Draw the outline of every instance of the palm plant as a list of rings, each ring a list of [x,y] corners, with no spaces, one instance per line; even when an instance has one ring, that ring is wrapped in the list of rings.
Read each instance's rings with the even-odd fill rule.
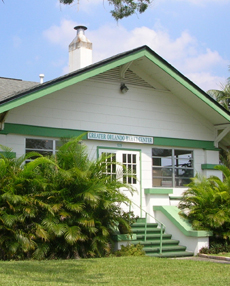
[[[210,231],[213,231],[214,236],[219,237],[226,239],[230,239],[230,171],[225,165],[216,166],[216,169],[221,170],[224,175],[224,179],[223,183],[219,178],[212,176],[214,177],[207,178],[197,175],[188,186],[189,188],[184,194],[179,206],[181,210],[181,215],[189,221],[195,229],[202,229]]]
[[[207,93],[219,103],[227,110],[230,111],[230,77],[229,77],[226,84],[222,84],[220,87],[222,88],[219,90],[215,90],[213,89],[208,91]],[[230,68],[229,69],[230,71]]]
[[[65,223],[66,229],[59,245],[65,246],[66,253],[62,252],[62,256],[81,256],[85,257],[90,256],[101,256],[108,252],[113,231],[119,216],[117,211],[119,202],[129,202],[128,198],[120,192],[120,188],[125,187],[132,192],[132,188],[118,180],[111,180],[111,178],[105,175],[104,155],[97,160],[91,161],[88,156],[86,148],[83,144],[79,144],[80,138],[70,140],[60,148],[56,156],[55,160],[59,168],[55,181],[56,185],[55,189],[58,191],[58,195],[52,197],[52,204],[56,209],[59,220]]]
[[[28,253],[36,248],[36,243],[35,239],[39,224],[34,221],[34,217],[39,217],[39,212],[41,208],[51,211],[48,205],[45,204],[34,196],[38,191],[39,193],[44,186],[44,181],[42,177],[37,177],[35,169],[39,164],[52,163],[49,159],[41,157],[35,161],[30,163],[23,168],[22,165],[25,160],[35,155],[38,156],[40,155],[35,153],[27,154],[19,158],[12,158],[11,153],[12,149],[1,146],[4,152],[0,154],[1,157],[0,162],[0,258],[5,259],[21,258],[25,257],[25,253]]]

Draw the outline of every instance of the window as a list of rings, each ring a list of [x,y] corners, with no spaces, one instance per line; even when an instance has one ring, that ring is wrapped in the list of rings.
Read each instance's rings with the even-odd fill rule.
[[[105,152],[101,153],[105,156],[105,159],[103,163],[105,168],[104,173],[104,175],[109,176],[110,176],[111,180],[115,180],[117,175],[116,166],[116,154],[114,153],[110,153]]]
[[[136,179],[137,171],[136,173],[137,167],[137,155],[135,154],[131,154],[123,153],[122,156],[123,174],[123,183],[128,184],[136,184]]]
[[[47,139],[49,140],[43,139],[34,139],[26,138],[26,146],[25,151],[26,153],[33,152],[37,152],[44,156],[49,156],[55,154],[59,147],[61,146],[62,142],[57,140]],[[28,162],[35,158],[30,158],[32,159],[25,161]]]
[[[106,157],[103,163],[105,167],[104,170],[104,174],[110,176],[112,180],[117,179],[122,181],[123,183],[128,184],[136,185],[137,183],[137,177],[139,168],[138,161],[139,156],[137,155],[140,153],[134,152],[127,152],[123,150],[118,150],[114,152],[100,152]],[[115,163],[118,162],[118,164]]]
[[[182,187],[190,182],[190,178],[194,176],[193,161],[193,151],[189,150],[167,149],[153,148],[152,151],[153,180],[152,187]]]

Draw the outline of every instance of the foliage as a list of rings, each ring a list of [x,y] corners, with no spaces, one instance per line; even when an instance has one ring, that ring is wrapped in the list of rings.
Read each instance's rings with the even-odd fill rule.
[[[131,229],[131,225],[136,222],[138,217],[136,217],[133,211],[126,212],[120,209],[119,211],[118,218],[118,227],[121,234],[127,234],[132,232]]]
[[[221,238],[228,240],[230,239],[230,170],[226,166],[221,165],[214,167],[217,169],[222,171],[224,175],[224,179],[223,183],[219,178],[212,176],[214,177],[207,178],[197,175],[188,186],[189,188],[184,194],[179,206],[181,210],[181,215],[189,221],[192,225],[194,229],[201,229],[213,232],[214,237]]]
[[[209,89],[208,94],[224,107],[226,110],[230,111],[230,85],[228,82],[226,85],[222,85],[220,90],[210,90]]]
[[[138,13],[143,13],[147,9],[151,2],[151,0],[108,0],[109,4],[113,6],[115,8],[111,11],[110,11],[113,17],[117,20],[130,16],[137,12]],[[60,0],[60,3],[65,4],[71,4],[75,1],[73,0]]]
[[[207,93],[219,103],[227,110],[230,111],[230,77],[229,77],[226,84],[222,84],[220,87],[222,88],[219,90],[209,90]],[[230,65],[229,67],[229,72],[230,70]]]
[[[118,257],[123,256],[141,256],[145,255],[145,251],[143,249],[143,245],[142,245],[139,243],[135,245],[133,244],[128,244],[127,246],[121,245],[121,249],[114,252],[114,255]]]
[[[200,253],[205,254],[216,254],[230,252],[230,244],[228,244],[225,240],[225,242],[223,241],[221,242],[215,242],[211,243],[209,248],[205,247],[204,247],[200,249]]]
[[[0,161],[0,259],[23,259],[32,257],[36,259],[51,258],[72,258],[96,256],[101,256],[110,251],[111,236],[115,227],[118,223],[120,212],[119,203],[129,202],[126,196],[120,193],[119,188],[124,187],[132,192],[131,188],[118,180],[113,180],[105,175],[104,156],[95,161],[90,161],[85,146],[80,144],[80,138],[75,138],[60,147],[56,157],[46,158],[36,153],[32,153],[17,159],[10,157],[10,149],[4,148]],[[23,162],[30,157],[38,156],[35,160],[23,166]]]

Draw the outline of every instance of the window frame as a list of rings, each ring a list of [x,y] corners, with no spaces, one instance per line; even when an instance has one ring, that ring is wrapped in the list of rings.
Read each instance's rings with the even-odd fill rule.
[[[194,150],[189,148],[183,148],[185,149],[179,148],[167,147],[161,148],[163,147],[154,147],[151,149],[152,153],[152,187],[157,188],[162,188],[166,187],[175,188],[184,188],[186,183],[182,184],[184,185],[177,184],[177,180],[181,179],[184,180],[188,180],[193,177],[194,177]],[[183,167],[183,163],[178,165],[175,161],[176,157],[176,151],[185,151],[190,152],[191,156],[189,160],[189,158],[181,158],[182,161],[186,159],[185,164],[187,164],[186,162],[190,161],[191,165],[192,166]],[[154,161],[153,163],[154,158],[157,159],[167,158],[167,160],[171,160],[171,165],[165,166],[161,163],[161,165],[154,165]],[[166,150],[172,151],[170,156],[153,155],[153,149]],[[160,170],[162,171],[163,169],[168,170],[170,170],[171,174],[171,176],[163,176],[163,173],[162,175],[154,176],[154,171]],[[191,176],[187,176],[181,177],[178,176],[178,171],[183,169],[190,170],[191,170]],[[168,181],[171,182],[170,186],[166,184],[166,186],[161,185],[164,178],[168,179],[172,179]],[[157,179],[161,180],[160,186],[155,185],[154,182],[154,178]],[[164,181],[167,182],[167,180]]]
[[[43,154],[39,152],[50,152],[49,156],[50,155],[55,155],[58,150],[57,149],[57,141],[60,141],[60,139],[41,138],[35,137],[37,138],[31,137],[26,137],[25,140],[25,145],[24,143],[25,149],[25,154],[26,154],[30,152],[36,152],[41,154]],[[27,147],[27,140],[33,140],[48,141],[52,141],[52,148],[31,148]],[[34,160],[35,159],[26,159],[26,163],[27,163]]]

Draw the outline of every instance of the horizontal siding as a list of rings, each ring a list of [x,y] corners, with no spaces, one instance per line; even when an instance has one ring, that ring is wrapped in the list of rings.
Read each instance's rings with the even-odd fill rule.
[[[125,94],[119,93],[119,85],[112,82],[104,83],[88,80],[86,81],[29,103],[10,111],[6,122],[13,123],[74,129],[132,134],[165,137],[192,139],[201,140],[213,140],[214,136],[213,126],[203,117],[194,110],[192,110],[183,102],[169,92],[161,92],[151,88],[129,85],[129,91]]]

